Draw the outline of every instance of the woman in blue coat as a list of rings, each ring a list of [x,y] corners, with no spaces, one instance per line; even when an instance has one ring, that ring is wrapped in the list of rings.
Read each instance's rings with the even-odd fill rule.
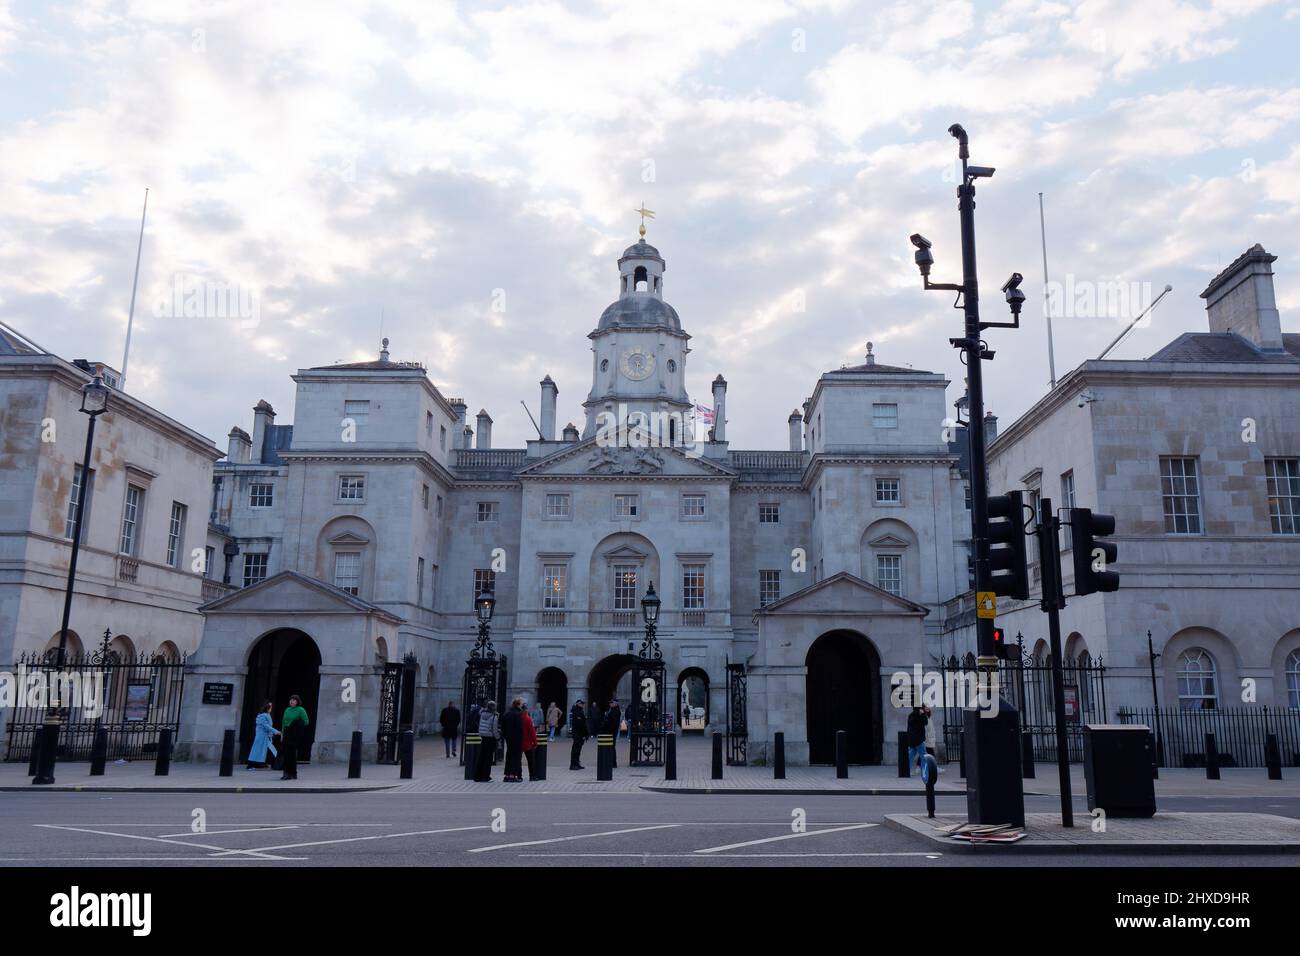
[[[281,733],[274,728],[271,714],[273,707],[272,702],[268,701],[257,716],[255,724],[255,736],[248,757],[246,769],[250,770],[261,769],[266,769],[268,765],[267,756],[269,751],[271,755],[276,756],[277,752],[272,742],[272,736]]]

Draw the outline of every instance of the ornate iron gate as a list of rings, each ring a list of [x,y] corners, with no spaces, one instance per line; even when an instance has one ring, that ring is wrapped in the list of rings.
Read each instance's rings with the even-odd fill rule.
[[[728,660],[726,665],[727,685],[727,739],[728,743],[727,764],[734,766],[747,766],[747,675],[744,663],[732,663]]]
[[[664,766],[664,738],[663,702],[666,683],[666,667],[657,645],[654,649],[655,657],[634,659],[631,672],[633,700],[629,704],[629,724],[631,740],[631,753],[630,762],[632,766]]]
[[[418,665],[413,654],[408,654],[402,663],[385,663],[380,688],[378,743],[377,762],[396,764],[399,758],[398,747],[400,732],[413,728],[415,681]]]
[[[468,720],[472,708],[480,701],[497,700],[499,713],[503,712],[506,674],[504,655],[499,657],[489,642],[479,642],[471,652],[464,672],[462,686],[462,711],[460,763],[464,765],[464,740],[469,731]]]
[[[62,670],[43,655],[22,655],[15,664],[17,700],[5,728],[7,739],[6,761],[29,761],[34,735],[43,725],[47,709],[45,702],[27,700],[25,690],[30,684],[47,688],[57,682],[67,703],[67,717],[60,730],[58,760],[90,760],[96,730],[106,728],[108,739],[107,759],[144,759],[156,755],[160,730],[171,729],[174,740],[178,738],[185,660],[173,661],[141,655],[131,660],[109,650],[106,642],[90,654],[67,657]]]

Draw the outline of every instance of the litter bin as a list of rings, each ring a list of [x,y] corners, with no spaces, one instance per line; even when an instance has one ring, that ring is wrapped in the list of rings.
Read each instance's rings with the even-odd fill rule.
[[[1084,765],[1088,807],[1090,811],[1099,808],[1112,818],[1149,818],[1157,812],[1152,772],[1151,731],[1146,725],[1119,725],[1089,724],[1084,727]]]

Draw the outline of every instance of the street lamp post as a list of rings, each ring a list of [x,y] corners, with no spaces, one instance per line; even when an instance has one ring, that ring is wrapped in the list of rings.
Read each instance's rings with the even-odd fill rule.
[[[485,587],[474,600],[474,607],[478,630],[476,642],[470,652],[463,678],[462,697],[462,712],[468,719],[471,707],[483,698],[496,699],[501,661],[491,641],[490,624],[494,614],[495,598],[491,590]],[[467,759],[465,744],[469,732],[467,719],[461,724],[461,762],[465,763]]]
[[[66,658],[67,638],[83,524],[85,505],[90,490],[91,460],[96,419],[108,409],[109,388],[104,382],[98,368],[91,381],[83,385],[80,411],[89,416],[82,464],[80,488],[75,512],[71,552],[55,663],[57,671],[62,671]],[[61,697],[57,696],[62,685],[56,674],[54,707],[47,712],[44,722],[36,775],[31,782],[35,785],[49,785],[55,782],[54,774],[60,728],[66,717],[67,709]]]
[[[665,733],[661,718],[666,669],[661,650],[657,642],[657,627],[661,605],[661,601],[651,581],[641,603],[645,635],[632,667],[632,688],[633,700],[629,702],[631,738],[630,766],[663,766]]]

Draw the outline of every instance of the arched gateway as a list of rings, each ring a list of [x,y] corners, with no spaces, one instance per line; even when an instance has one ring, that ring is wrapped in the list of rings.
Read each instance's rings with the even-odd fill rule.
[[[268,633],[258,640],[250,650],[240,725],[241,730],[239,757],[245,757],[252,742],[254,722],[261,708],[268,699],[274,704],[273,718],[277,727],[291,694],[299,694],[310,720],[304,743],[300,746],[300,759],[309,755],[319,721],[319,693],[321,654],[316,642],[303,631],[291,628],[281,628]]]
[[[811,646],[807,655],[806,691],[809,763],[829,764],[835,761],[835,734],[843,729],[848,734],[848,759],[851,763],[880,764],[882,754],[882,710],[879,655],[869,640],[857,631],[835,630],[821,635]]]

